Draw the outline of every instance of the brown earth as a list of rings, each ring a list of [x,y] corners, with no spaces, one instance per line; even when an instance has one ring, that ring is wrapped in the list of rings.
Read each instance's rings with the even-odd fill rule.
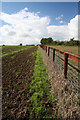
[[[51,83],[51,93],[53,93],[56,97],[58,101],[59,108],[58,111],[57,118],[65,119],[67,120],[67,119],[71,120],[69,119],[73,120],[72,119],[76,120],[74,119],[79,119],[80,117],[79,110],[80,112],[79,100],[78,96],[79,97],[78,91],[74,92],[74,89],[73,91],[72,86],[70,82],[66,79],[64,79],[63,71],[60,70],[62,69],[59,69],[58,65],[52,62],[50,58],[48,56],[46,52],[41,48],[40,49],[41,53],[43,57],[43,60],[47,68],[48,72],[49,79]]]
[[[2,119],[5,120],[17,120],[28,119],[29,113],[30,115],[29,110],[31,107],[29,99],[29,84],[31,81],[30,79],[33,74],[35,62],[36,56],[37,47],[31,47],[33,48],[29,48],[26,50],[21,51],[17,53],[15,53],[11,55],[6,56],[2,58]]]

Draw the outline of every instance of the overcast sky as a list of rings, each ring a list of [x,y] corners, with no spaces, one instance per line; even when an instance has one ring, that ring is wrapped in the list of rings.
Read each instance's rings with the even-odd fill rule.
[[[55,40],[69,40],[74,37],[77,41],[78,39],[78,21],[79,17],[78,8],[78,3],[76,2],[63,2],[56,2],[58,3],[52,2],[43,2],[45,3],[37,2],[39,3],[33,2],[12,2],[5,2],[3,3],[2,4],[2,10],[0,13],[0,20],[2,23],[0,27],[0,44],[13,45],[17,45],[21,43],[25,45],[26,44],[37,44],[40,42],[41,38],[48,37],[52,37],[54,41]]]

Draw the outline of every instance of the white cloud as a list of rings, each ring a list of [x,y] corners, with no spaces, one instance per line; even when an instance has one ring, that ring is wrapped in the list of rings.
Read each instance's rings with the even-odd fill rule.
[[[61,17],[63,17],[63,14],[61,14]]]
[[[78,17],[78,38],[80,41],[80,14]]]
[[[61,24],[65,22],[63,21],[58,22],[61,23]]]
[[[65,24],[66,22],[62,20],[58,22],[61,24]]]
[[[7,24],[2,26],[0,29],[0,44],[21,44],[19,43],[26,44],[38,44],[40,42],[41,38],[46,37],[51,37],[55,40],[71,40],[69,39],[75,37],[77,40],[78,34],[77,36],[78,32],[77,30],[78,26],[78,15],[74,17],[74,18],[69,21],[71,22],[67,24],[69,25],[58,25],[60,26],[53,25],[49,25],[50,23],[50,18],[48,16],[42,17],[41,18],[38,14],[41,12],[33,13],[35,12],[30,12],[29,13],[28,8],[24,8],[24,9],[20,11],[15,14],[11,14],[11,15],[1,12],[0,20],[1,20],[7,23]],[[63,17],[63,15],[60,16]]]
[[[40,14],[40,12],[36,12],[39,14]]]
[[[69,38],[73,37],[78,40],[78,23],[80,23],[80,19],[79,21],[80,17],[80,15],[76,15],[73,19],[70,20],[70,23],[68,23],[69,33]],[[79,19],[78,20],[78,18],[79,18]]]
[[[50,22],[50,18],[48,17],[40,17],[38,16],[39,12],[37,13],[31,12],[33,13],[25,11],[26,10],[28,9],[24,9],[19,12],[15,14],[11,14],[11,15],[5,13],[1,13],[0,19],[7,23],[7,25],[3,25],[0,29],[0,31],[2,35],[2,41],[4,41],[4,44],[19,44],[21,42],[24,44],[38,44],[40,40],[42,37],[46,37],[46,36],[48,33],[47,26],[48,26]]]
[[[28,10],[28,8],[24,8],[24,10]]]
[[[62,19],[64,15],[62,13],[60,16],[55,19],[58,20],[60,24],[65,24],[66,22],[62,20],[60,19]]]
[[[51,37],[55,40],[68,40],[69,30],[67,25],[56,26],[52,25],[50,26],[48,26],[48,31]]]
[[[80,33],[79,36],[79,38],[78,37],[78,26],[80,23],[80,15],[76,15],[73,19],[71,19],[69,23],[67,24],[69,25],[61,25],[57,26],[51,25],[53,26],[48,26],[48,29],[49,33],[51,36],[52,37],[56,40],[71,40],[69,39],[74,37],[76,41],[77,40],[78,40],[80,37]],[[62,24],[64,21],[61,21]]]
[[[55,19],[58,20],[62,19],[63,15],[62,13],[60,16]]]

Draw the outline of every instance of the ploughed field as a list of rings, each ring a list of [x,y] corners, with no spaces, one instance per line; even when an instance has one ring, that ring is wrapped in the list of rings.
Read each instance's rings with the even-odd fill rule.
[[[59,106],[58,106],[56,97],[50,92],[51,90],[51,84],[48,77],[48,73],[45,65],[43,62],[42,56],[40,51],[39,47],[35,46],[4,46],[2,49],[3,54],[2,55],[2,120],[30,120],[35,119],[33,120],[41,119],[39,120],[45,119],[49,119],[57,117],[57,113]]]
[[[31,104],[29,102],[29,95],[30,97],[29,90],[29,84],[31,80],[32,79],[30,79],[33,74],[35,62],[36,56],[37,47],[27,46],[23,47],[19,46],[15,47],[11,46],[13,47],[3,47],[2,52],[3,50],[3,56],[5,57],[2,57],[2,116],[3,120],[7,120],[24,119],[28,117],[29,115],[29,109],[31,106]],[[15,51],[17,52],[12,52]]]
[[[7,55],[8,55],[19,52],[19,51],[26,50],[31,47],[33,46],[4,46],[0,48],[2,48],[2,57],[6,56]]]

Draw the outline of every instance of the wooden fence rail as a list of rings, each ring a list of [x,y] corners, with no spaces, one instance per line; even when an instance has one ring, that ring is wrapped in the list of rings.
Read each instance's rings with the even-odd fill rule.
[[[69,58],[79,63],[80,63],[80,57],[77,56],[69,53],[67,52],[65,52],[61,50],[50,47],[49,47],[45,45],[40,45],[41,49],[42,47],[47,53],[47,48],[48,50],[48,57],[50,54],[50,49],[54,50],[53,51],[53,63],[55,60],[55,51],[59,53],[64,55],[64,77],[67,78],[68,64],[68,58]],[[80,74],[80,70],[78,70],[79,72]]]

